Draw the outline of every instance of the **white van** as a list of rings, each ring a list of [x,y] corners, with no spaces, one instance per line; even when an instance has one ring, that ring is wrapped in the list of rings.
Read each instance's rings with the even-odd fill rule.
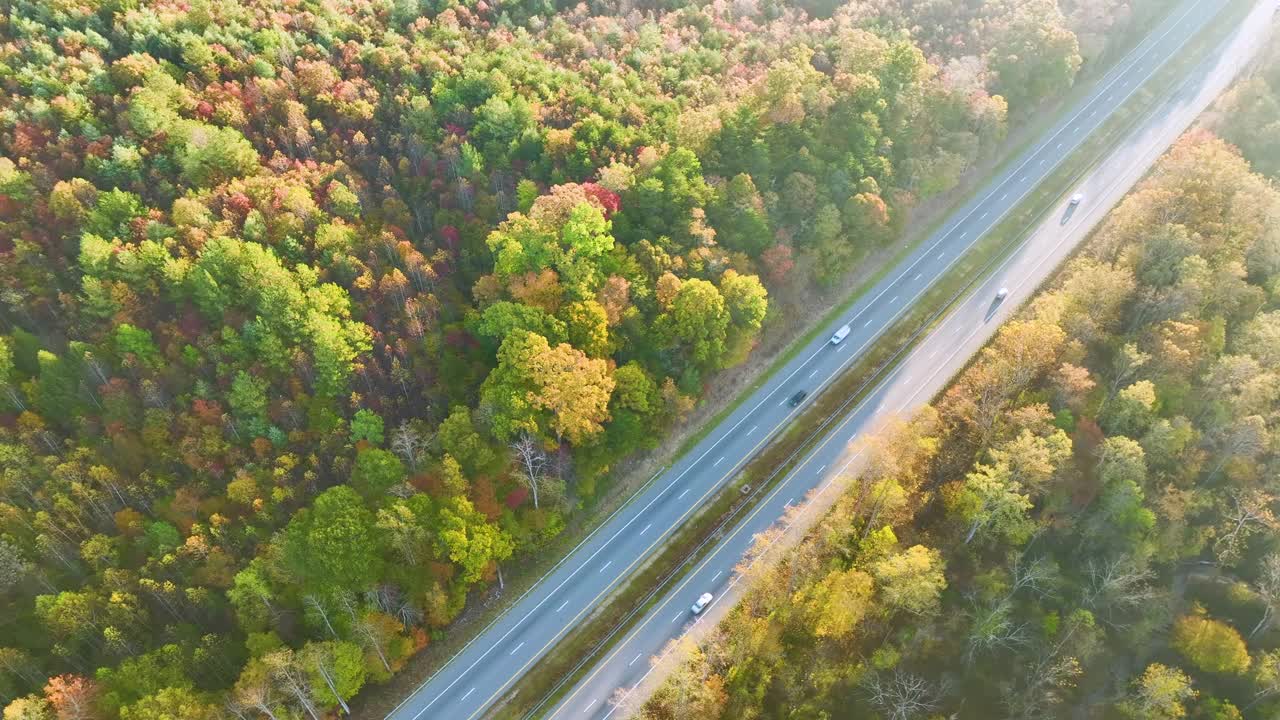
[[[830,345],[837,345],[845,339],[850,334],[850,326],[847,324],[837,330],[830,339]]]

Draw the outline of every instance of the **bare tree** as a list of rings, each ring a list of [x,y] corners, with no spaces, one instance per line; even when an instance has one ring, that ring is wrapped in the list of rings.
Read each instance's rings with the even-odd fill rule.
[[[1115,355],[1112,365],[1112,378],[1102,403],[1104,407],[1120,389],[1130,381],[1143,366],[1151,359],[1150,355],[1141,351],[1134,343],[1127,343]]]
[[[1236,458],[1254,458],[1266,449],[1270,441],[1270,435],[1264,418],[1258,415],[1250,415],[1237,420],[1229,427],[1220,433],[1218,439],[1219,460],[1208,476],[1209,479],[1215,479],[1229,461]]]
[[[296,664],[293,651],[287,648],[269,654],[262,659],[270,669],[271,677],[288,695],[292,696],[301,708],[314,720],[321,720],[314,701],[310,680],[305,671]]]
[[[337,638],[338,636],[331,623],[329,609],[320,597],[311,593],[309,593],[303,596],[304,606],[314,612],[320,618],[331,637]]]
[[[348,591],[339,591],[334,597],[335,604],[347,613],[353,623],[357,620],[361,610],[356,601],[354,594]]]
[[[1044,717],[1052,707],[1064,701],[1064,691],[1074,687],[1076,679],[1082,672],[1077,658],[1069,656],[1063,657],[1054,651],[1043,653],[1033,664],[1026,666],[1018,679],[1005,693],[1002,701],[1010,718],[1014,720],[1032,720]]]
[[[393,672],[386,655],[385,648],[388,641],[384,628],[367,617],[362,617],[355,622],[353,629],[359,642],[368,649],[373,649],[387,672]]]
[[[23,397],[11,384],[6,382],[0,384],[10,401],[19,411],[24,411],[28,408]]]
[[[1280,651],[1273,650],[1269,652],[1260,652],[1255,655],[1251,673],[1254,684],[1257,689],[1251,702],[1243,707],[1242,711],[1248,711],[1251,707],[1259,702],[1275,696],[1280,692]]]
[[[972,662],[984,655],[1004,649],[1011,649],[1025,645],[1028,641],[1026,630],[1026,623],[1015,623],[1010,616],[1012,607],[1006,598],[986,607],[975,606],[969,614],[970,628],[966,643],[965,660]]]
[[[224,705],[224,709],[232,716],[241,720],[256,720],[256,718],[249,714],[253,708],[241,703],[241,701],[233,697],[229,697]]]
[[[351,715],[351,710],[346,701],[338,691],[335,674],[336,659],[332,643],[325,642],[323,643],[311,643],[304,650],[304,659],[314,666],[317,672],[324,681],[330,693],[337,701],[345,714]]]
[[[424,443],[422,436],[407,422],[403,422],[392,432],[391,450],[401,456],[413,471],[417,470],[418,462]]]
[[[1050,709],[1064,701],[1066,692],[1075,686],[1076,678],[1083,673],[1077,655],[1087,655],[1089,645],[1088,632],[1080,633],[1082,627],[1093,624],[1081,622],[1079,617],[1074,614],[1068,619],[1056,642],[1042,650],[1033,663],[1020,665],[1021,672],[1017,673],[1013,681],[1003,692],[1002,702],[1012,720],[1038,720],[1046,715]]]
[[[274,689],[270,683],[264,681],[239,684],[234,688],[233,693],[226,706],[229,711],[237,717],[246,719],[255,717],[245,712],[255,711],[264,715],[270,720],[280,720],[275,712],[278,704]]]
[[[1025,563],[1021,557],[1016,560],[1012,569],[1013,582],[1006,598],[1010,598],[1019,591],[1025,589],[1044,599],[1052,599],[1057,597],[1053,587],[1059,580],[1059,572],[1057,566],[1042,556]]]
[[[423,614],[421,610],[408,599],[400,589],[392,585],[382,584],[368,594],[370,602],[376,606],[380,612],[394,617],[406,627],[410,627],[417,624],[422,620]]]
[[[943,687],[915,674],[900,671],[896,671],[887,678],[877,674],[872,674],[865,684],[871,703],[880,709],[888,720],[909,720],[935,712],[940,708]]]
[[[515,455],[519,472],[519,479],[528,486],[532,494],[535,509],[539,507],[539,490],[545,478],[544,469],[547,463],[547,457],[535,439],[527,433],[522,433],[510,446]]]
[[[1265,491],[1256,490],[1247,492],[1234,488],[1230,493],[1231,505],[1223,515],[1225,520],[1213,545],[1213,550],[1220,563],[1226,565],[1238,559],[1248,538],[1259,529],[1276,527],[1276,520],[1270,508],[1276,498]]]
[[[1088,564],[1089,579],[1084,591],[1083,602],[1086,607],[1099,613],[1102,620],[1113,627],[1123,627],[1114,617],[1118,613],[1140,607],[1158,595],[1151,583],[1154,573],[1148,568],[1134,562],[1131,558],[1123,557],[1101,562],[1090,560]]]
[[[1270,625],[1273,618],[1275,606],[1280,603],[1280,555],[1272,555],[1268,556],[1263,562],[1259,578],[1256,583],[1255,588],[1265,605],[1263,616],[1249,634],[1249,640]]]

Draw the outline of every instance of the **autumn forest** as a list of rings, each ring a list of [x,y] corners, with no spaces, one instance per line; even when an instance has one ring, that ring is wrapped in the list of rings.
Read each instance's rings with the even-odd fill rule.
[[[902,245],[912,209],[955,188],[968,169],[1007,150],[1006,139],[1163,4],[1098,0],[987,2],[697,0],[6,0],[0,22],[0,644],[0,699],[4,720],[136,720],[330,717],[399,671],[520,560],[535,556],[593,506],[625,461],[679,431],[724,370],[747,363],[765,333],[809,319],[798,299],[831,292],[879,251]],[[1086,583],[1087,568],[1054,561],[1040,536],[1140,579],[1204,549],[1234,564],[1255,556],[1254,522],[1225,535],[1202,522],[1266,502],[1262,447],[1275,413],[1274,247],[1256,240],[1276,231],[1259,213],[1275,192],[1221,144],[1192,142],[1079,273],[1087,297],[1066,287],[1000,341],[1036,344],[1035,369],[1013,385],[993,359],[968,384],[995,382],[1022,411],[975,405],[958,389],[935,415],[903,426],[921,440],[873,532],[835,533],[814,554],[842,566],[833,592],[858,594],[892,582],[901,555],[923,573],[944,563],[922,531],[890,531],[940,469],[1020,483],[1016,511],[997,510],[978,481],[944,483],[931,497],[932,533],[963,537],[972,610],[1027,627],[1024,651],[1104,642],[1130,607],[1043,600],[1054,582]],[[716,697],[726,718],[800,698],[829,708],[856,668],[835,666],[817,688],[759,664]],[[879,665],[929,666],[947,646],[900,637],[903,617],[928,611],[939,599],[905,597],[875,621],[890,639]],[[1200,159],[1242,180],[1241,195],[1195,197],[1176,222],[1157,212]],[[828,619],[817,639],[786,641],[820,669],[861,636],[848,617]],[[1074,442],[1114,446],[1113,459],[1059,482]],[[796,613],[822,607],[814,565]],[[1276,104],[1266,88],[1239,100],[1264,117]],[[1109,527],[1104,549],[1080,539],[1090,523]],[[1033,565],[1047,579],[1024,591],[1017,579]],[[1148,230],[1160,238],[1158,257],[1134,244]],[[1280,660],[1234,658],[1251,673]],[[1044,462],[1023,468],[1016,449],[1034,450]],[[1212,608],[1186,622],[1217,623]]]

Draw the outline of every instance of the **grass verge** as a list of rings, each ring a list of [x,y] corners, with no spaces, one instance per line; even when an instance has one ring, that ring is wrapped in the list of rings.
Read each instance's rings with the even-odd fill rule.
[[[1235,0],[1122,106],[1112,117],[970,250],[846,372],[830,384],[788,428],[731,480],[581,625],[563,639],[522,678],[491,715],[503,719],[527,718],[551,707],[607,652],[615,638],[626,632],[663,593],[711,550],[720,537],[824,438],[828,429],[859,403],[885,377],[972,286],[988,276],[1061,201],[1066,187],[1070,188],[1137,128],[1191,67],[1219,45],[1252,6],[1252,0]],[[813,332],[792,347],[801,347],[813,336]]]

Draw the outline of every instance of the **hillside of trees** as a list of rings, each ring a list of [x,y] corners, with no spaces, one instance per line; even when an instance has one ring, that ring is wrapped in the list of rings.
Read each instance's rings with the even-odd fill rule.
[[[1224,135],[1239,138],[1254,167],[1233,147],[1204,128],[1188,132],[1114,211],[1050,286],[1010,321],[939,399],[914,416],[897,419],[867,442],[868,464],[797,548],[751,569],[746,597],[637,712],[648,720],[694,718],[863,718],[879,720],[1098,718],[1102,720],[1265,720],[1280,717],[1280,502],[1280,190],[1258,170],[1275,172],[1273,65],[1224,96],[1218,108]]]
[[[1080,2],[784,4],[771,0],[564,3],[421,0],[8,0],[0,17],[0,574],[0,702],[5,720],[322,717],[339,711],[364,686],[386,680],[442,632],[510,564],[538,553],[598,492],[610,469],[677,426],[721,370],[744,362],[768,324],[785,320],[769,299],[836,282],[870,253],[902,242],[904,218],[919,201],[951,189],[978,158],[998,154],[1008,123],[1061,96],[1082,65],[1161,3]]]

